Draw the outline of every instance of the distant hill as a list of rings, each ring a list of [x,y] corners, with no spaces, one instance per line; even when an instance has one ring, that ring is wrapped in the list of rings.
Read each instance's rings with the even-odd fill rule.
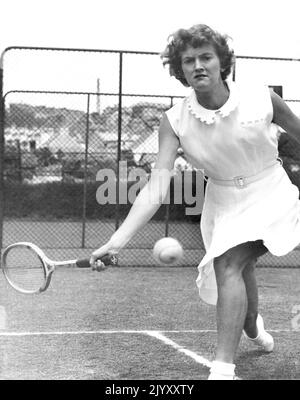
[[[107,107],[99,114],[95,112],[89,115],[89,120],[87,121],[87,115],[84,111],[74,110],[66,108],[60,108],[41,106],[37,106],[21,103],[12,103],[6,110],[6,129],[11,127],[24,128],[34,131],[45,130],[51,128],[53,134],[49,140],[52,141],[54,137],[59,137],[64,129],[67,129],[70,136],[75,138],[80,143],[84,143],[87,129],[87,123],[88,121],[89,137],[96,147],[98,142],[105,142],[105,138],[109,141],[117,142],[119,127],[119,114],[118,105],[111,106]],[[122,107],[122,147],[127,148],[129,147],[133,149],[139,146],[157,131],[162,115],[166,108],[165,104],[145,102],[139,102],[129,107]]]
[[[24,127],[29,129],[38,128],[58,128],[70,124],[79,119],[85,114],[83,111],[67,109],[68,108],[60,108],[41,106],[34,106],[29,104],[17,103],[11,103],[5,113],[5,120],[6,126]]]

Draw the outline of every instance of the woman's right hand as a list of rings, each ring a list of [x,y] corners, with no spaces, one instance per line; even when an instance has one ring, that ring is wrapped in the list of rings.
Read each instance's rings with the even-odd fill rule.
[[[116,257],[118,253],[123,246],[123,243],[118,243],[118,241],[111,238],[109,241],[97,249],[93,252],[90,258],[90,264],[91,266],[95,265],[96,261],[106,255],[112,255],[110,256],[116,255]]]

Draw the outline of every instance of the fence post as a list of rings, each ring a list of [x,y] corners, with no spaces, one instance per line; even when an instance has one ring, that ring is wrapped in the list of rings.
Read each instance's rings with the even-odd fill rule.
[[[83,200],[82,221],[82,239],[81,248],[85,248],[86,226],[86,214],[87,200],[87,196],[88,164],[88,154],[89,138],[90,106],[90,94],[88,94],[87,97],[87,101],[86,122],[85,143],[85,151],[84,172],[83,194]]]
[[[235,81],[236,79],[236,58],[235,58],[232,68],[232,80]]]
[[[3,94],[3,54],[1,54],[0,65],[0,255],[2,250],[3,244],[3,229],[4,207],[4,202],[5,198],[4,193],[5,188],[4,187],[4,118],[5,104]]]
[[[23,169],[22,160],[22,153],[20,141],[18,138],[17,143],[17,152],[16,150],[17,156],[17,160],[18,176],[18,180],[21,185],[23,181],[23,174],[22,167]]]
[[[123,69],[123,52],[119,52],[119,81],[118,104],[118,132],[117,155],[117,178],[116,183],[117,187],[116,194],[116,212],[115,227],[116,231],[119,227],[120,221],[119,203],[120,171],[121,148],[122,126],[122,91]]]
[[[170,202],[168,202],[167,201],[166,205],[165,226],[165,236],[168,237],[169,235],[169,227],[170,209]],[[170,108],[173,107],[173,96],[170,96]],[[171,201],[171,196],[169,196],[170,201]],[[170,184],[171,186],[171,182],[170,180]],[[169,186],[169,190],[170,192],[170,188]]]

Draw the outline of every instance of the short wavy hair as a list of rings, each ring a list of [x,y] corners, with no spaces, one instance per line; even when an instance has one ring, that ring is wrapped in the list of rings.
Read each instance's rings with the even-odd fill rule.
[[[229,47],[228,43],[231,38],[227,35],[223,35],[212,29],[208,26],[203,24],[197,24],[188,29],[179,29],[168,37],[168,44],[165,49],[161,54],[161,57],[163,61],[163,65],[169,65],[169,73],[181,82],[185,86],[189,86],[189,85],[184,76],[181,64],[181,56],[183,51],[185,51],[188,46],[195,48],[208,44],[213,46],[219,58],[221,67],[221,77],[223,81],[229,76],[234,62],[234,51]]]

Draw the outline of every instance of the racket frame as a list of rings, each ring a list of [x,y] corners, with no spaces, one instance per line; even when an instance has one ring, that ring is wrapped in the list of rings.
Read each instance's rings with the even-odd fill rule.
[[[54,261],[48,258],[44,252],[36,245],[30,242],[18,242],[10,245],[5,248],[1,256],[1,267],[4,275],[8,283],[16,290],[21,293],[28,294],[38,294],[42,292],[46,291],[50,284],[52,275],[55,270],[56,266],[76,266],[82,268],[86,268],[90,266],[88,261],[85,266],[81,265],[82,261],[87,261],[85,260],[79,260],[77,259],[61,261]],[[7,274],[6,261],[7,255],[13,247],[24,247],[33,251],[40,260],[44,275],[44,282],[38,290],[30,290],[24,289],[14,283],[10,278],[8,272]],[[118,257],[115,255],[110,255],[109,260],[113,266],[118,264]]]
[[[4,275],[9,284],[16,290],[21,293],[26,294],[37,294],[42,292],[46,290],[50,283],[52,274],[55,269],[55,265],[44,253],[40,248],[32,243],[28,242],[17,242],[6,247],[1,256],[1,267]],[[35,290],[30,290],[24,289],[19,286],[12,281],[9,276],[8,270],[6,267],[6,259],[9,252],[13,247],[23,247],[34,251],[41,263],[42,268],[44,276],[44,282],[39,289]]]

